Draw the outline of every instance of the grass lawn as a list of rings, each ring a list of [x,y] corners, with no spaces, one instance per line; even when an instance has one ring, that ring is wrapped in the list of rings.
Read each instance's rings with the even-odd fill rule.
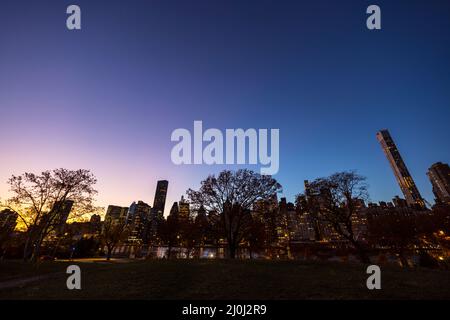
[[[381,267],[382,290],[367,290],[366,285],[367,276],[364,265],[321,262],[278,261],[182,260],[151,260],[126,263],[72,263],[79,265],[82,271],[82,290],[67,290],[66,285],[66,267],[71,263],[63,262],[44,262],[37,268],[24,263],[6,261],[0,262],[0,299],[269,299],[450,299],[450,271],[422,269],[414,270],[406,270],[394,267]],[[1,288],[1,284],[14,279],[33,277],[38,275],[46,275],[45,279],[25,284],[19,284],[13,288]]]

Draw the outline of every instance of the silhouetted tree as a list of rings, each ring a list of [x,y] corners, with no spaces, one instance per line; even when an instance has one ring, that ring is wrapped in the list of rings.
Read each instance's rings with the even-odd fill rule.
[[[222,245],[222,240],[226,238],[225,228],[224,228],[222,216],[221,214],[213,210],[214,211],[209,211],[207,215],[208,223],[209,228],[207,229],[205,242],[209,242],[213,244],[216,249],[216,253],[218,253],[219,249]]]
[[[124,241],[128,238],[130,231],[128,226],[126,223],[125,219],[115,219],[107,217],[104,222],[102,231],[101,236],[101,241],[104,246],[106,246],[107,252],[107,258],[108,262],[111,258],[113,251],[120,242]]]
[[[418,231],[428,239],[435,239],[436,243],[446,250],[450,250],[450,205],[440,205],[434,207],[431,213],[427,215],[422,215],[418,224]]]
[[[197,233],[198,232],[197,236],[199,240],[198,246],[202,247],[207,243],[213,243],[217,237],[215,235],[213,222],[210,215],[208,216],[204,207],[200,207],[197,211],[195,218],[195,224]]]
[[[416,218],[414,214],[406,214],[393,208],[376,216],[369,215],[368,217],[369,239],[372,244],[383,247],[387,247],[394,254],[398,256],[403,267],[409,267],[406,254],[418,240],[416,231],[415,218]]]
[[[357,238],[353,229],[352,217],[357,214],[358,204],[360,200],[368,199],[367,186],[365,182],[366,178],[353,171],[335,173],[328,177],[316,179],[309,184],[312,195],[308,196],[308,201],[313,203],[308,204],[308,207],[315,207],[319,212],[312,216],[319,221],[330,225],[334,230],[338,234],[348,241],[356,250],[360,259],[364,263],[371,263],[365,247]],[[303,203],[302,195],[297,195],[297,204]]]
[[[284,219],[280,219],[283,213],[278,207],[278,203],[273,199],[263,201],[259,202],[257,206],[253,206],[252,212],[256,215],[252,217],[253,221],[259,221],[255,219],[258,217],[260,221],[264,224],[264,228],[265,234],[263,238],[264,243],[262,244],[265,248],[269,250],[269,255],[271,256],[274,254],[271,249],[273,244],[277,244],[278,240],[278,224]]]
[[[168,246],[167,253],[167,258],[169,259],[171,258],[171,254],[173,247],[179,246],[180,240],[180,225],[178,217],[175,215],[169,215],[166,220],[163,220],[160,226],[159,231],[161,240]]]
[[[416,220],[417,246],[419,250],[420,265],[426,267],[436,267],[441,263],[426,251],[427,247],[431,247],[440,248],[442,251],[441,255],[446,256],[445,252],[450,251],[450,205],[440,204],[433,207],[432,211],[423,211],[416,215]],[[448,268],[448,261],[444,262],[444,266],[447,263]]]
[[[0,224],[0,259],[5,255],[7,248],[9,245],[11,241],[11,236],[16,226],[16,220],[17,216],[15,213],[8,209],[4,210],[0,210],[0,215],[6,216],[7,220]]]
[[[274,179],[271,176],[261,175],[246,169],[242,169],[235,172],[224,170],[217,176],[211,175],[202,182],[199,190],[195,191],[190,188],[187,192],[188,196],[192,204],[198,207],[204,206],[207,210],[217,212],[220,217],[222,227],[227,241],[229,258],[234,259],[236,255],[236,251],[249,226],[249,220],[251,206],[258,200],[269,198],[281,190],[281,185]]]
[[[93,204],[93,199],[97,192],[93,187],[96,182],[95,176],[88,170],[69,170],[61,168],[50,171],[45,171],[40,174],[29,173],[25,173],[19,176],[14,175],[7,181],[13,194],[12,198],[0,205],[16,212],[22,224],[26,227],[28,236],[25,244],[24,253],[24,259],[31,258],[32,261],[36,261],[39,256],[42,243],[48,234],[61,224],[61,213],[66,200],[70,200],[74,201],[74,206],[72,210],[72,217],[76,215],[80,216],[86,213],[95,211]]]
[[[261,220],[253,218],[250,225],[248,232],[245,236],[245,239],[248,243],[249,254],[251,260],[253,257],[253,253],[261,250],[265,247],[267,233],[266,232],[266,226]]]
[[[192,219],[188,219],[183,221],[180,227],[181,241],[182,246],[186,249],[186,257],[189,258],[194,249],[201,244],[203,230],[202,232],[201,226],[202,227],[199,223]]]
[[[94,256],[98,249],[99,244],[97,240],[96,240],[92,237],[88,238],[83,238],[77,241],[74,246],[75,248],[75,256],[79,258],[90,257]]]
[[[373,246],[388,248],[393,254],[397,255],[403,267],[409,267],[407,256],[409,252],[419,253],[421,265],[436,266],[437,262],[425,251],[428,246],[439,247],[447,251],[450,247],[450,207],[442,206],[436,206],[433,210],[425,211],[407,211],[397,208],[390,208],[385,210],[382,214],[368,215],[368,222],[369,240]]]

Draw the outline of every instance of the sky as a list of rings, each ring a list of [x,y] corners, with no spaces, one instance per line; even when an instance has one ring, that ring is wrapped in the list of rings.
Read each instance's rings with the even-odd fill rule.
[[[435,161],[450,162],[450,2],[443,0],[337,1],[173,0],[148,1],[82,0],[42,0],[38,1],[2,0],[0,12],[0,196],[3,200],[9,196],[6,181],[11,175],[60,168],[90,168],[98,180],[98,204],[105,207],[110,204],[128,206],[133,201],[142,200],[152,205],[157,179],[170,180],[166,210],[189,188],[198,188],[201,180],[224,169],[235,170],[243,166],[174,165],[170,159],[172,131],[178,128],[193,130],[193,121],[202,120],[204,128],[276,128],[280,130],[280,170],[274,177],[283,185],[283,195],[290,201],[304,189],[303,182],[344,170],[354,170],[367,177],[371,201],[389,200],[401,193],[390,167],[375,136],[378,129],[389,129],[422,195],[430,202],[434,199],[426,171]],[[82,30],[71,31],[66,28],[66,7],[71,4],[79,4],[82,14]],[[375,3],[381,7],[382,30],[369,31],[366,27],[366,7]]]

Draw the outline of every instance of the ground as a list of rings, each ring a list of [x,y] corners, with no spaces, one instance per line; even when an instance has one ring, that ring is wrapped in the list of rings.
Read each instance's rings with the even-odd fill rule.
[[[269,299],[450,299],[450,271],[425,269],[407,270],[396,267],[382,267],[382,290],[368,290],[366,286],[366,266],[358,264],[350,264],[322,262],[276,261],[182,260],[116,261],[108,262],[97,260],[89,263],[85,261],[63,262],[44,262],[37,267],[17,261],[0,261],[0,299]],[[82,271],[82,290],[67,290],[66,285],[66,267],[71,264],[78,264]]]

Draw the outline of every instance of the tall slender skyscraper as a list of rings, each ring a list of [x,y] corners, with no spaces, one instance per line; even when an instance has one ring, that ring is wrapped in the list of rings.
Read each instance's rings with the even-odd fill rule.
[[[380,143],[385,154],[389,162],[400,187],[404,195],[408,205],[412,207],[425,208],[425,204],[423,199],[418,190],[415,183],[408,170],[406,165],[403,160],[388,130],[385,129],[378,132],[377,134],[377,138]]]
[[[160,215],[163,215],[167,193],[168,187],[168,181],[166,180],[161,180],[157,182],[157,186],[154,199],[153,210]]]
[[[440,163],[442,162],[437,162],[430,167],[427,174],[433,187],[433,192],[436,198],[436,203],[446,203],[450,204],[450,168],[448,164]]]

